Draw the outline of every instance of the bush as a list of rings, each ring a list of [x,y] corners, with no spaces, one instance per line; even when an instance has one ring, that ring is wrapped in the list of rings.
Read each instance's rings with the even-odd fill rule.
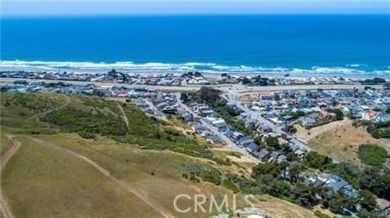
[[[363,144],[359,146],[358,155],[361,161],[365,164],[373,166],[382,166],[386,161],[389,156],[388,156],[387,152],[384,148],[379,146],[375,144]]]
[[[96,137],[95,134],[92,133],[87,131],[83,131],[78,134],[83,138],[88,139],[94,139]]]
[[[223,186],[226,188],[231,190],[235,193],[241,192],[240,191],[240,190],[234,183],[229,180],[224,180],[223,182]]]
[[[315,216],[321,218],[331,218],[329,215],[325,214],[320,211],[316,210],[314,213]]]

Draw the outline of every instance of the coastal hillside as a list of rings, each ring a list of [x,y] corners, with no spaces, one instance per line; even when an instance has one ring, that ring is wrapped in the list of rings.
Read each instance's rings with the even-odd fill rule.
[[[338,121],[334,122],[307,130],[299,125],[296,125],[298,131],[296,135],[300,138],[308,142],[309,146],[322,154],[331,157],[335,160],[341,162],[349,162],[357,165],[362,164],[358,156],[358,149],[360,145],[367,144],[376,144],[382,147],[390,153],[390,139],[376,139],[369,134],[364,126],[354,126],[352,120],[345,119],[347,120]]]
[[[243,187],[257,187],[251,178],[253,163],[240,161],[244,159],[234,152],[219,145],[208,143],[200,139],[188,129],[183,128],[175,122],[161,120],[145,114],[130,102],[122,102],[87,96],[73,96],[43,93],[39,94],[1,93],[1,148],[2,176],[1,209],[7,217],[129,217],[129,213],[134,217],[208,217],[216,212],[191,211],[184,214],[174,209],[173,201],[178,194],[193,196],[197,194],[214,195],[218,199],[225,195],[230,196],[234,194],[241,196],[248,192]],[[261,213],[274,217],[314,217],[313,211],[285,201],[256,192],[253,203],[260,208]],[[242,198],[237,197],[237,207],[243,209],[249,206]],[[180,201],[178,207],[185,208],[193,206],[193,201]]]

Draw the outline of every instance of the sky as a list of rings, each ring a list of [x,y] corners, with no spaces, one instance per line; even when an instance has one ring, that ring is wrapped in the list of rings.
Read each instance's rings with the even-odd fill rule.
[[[80,16],[121,15],[157,15],[196,14],[390,14],[390,0],[0,0],[1,5],[1,17],[24,17],[47,16]]]

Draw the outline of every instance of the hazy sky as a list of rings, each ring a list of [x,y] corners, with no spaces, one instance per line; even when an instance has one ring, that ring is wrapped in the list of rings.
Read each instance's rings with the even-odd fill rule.
[[[16,16],[84,16],[107,15],[136,15],[159,14],[255,14],[286,13],[290,14],[325,13],[335,13],[340,14],[349,13],[367,13],[371,14],[382,13],[390,14],[390,0],[0,0],[1,4],[1,16],[5,17]]]

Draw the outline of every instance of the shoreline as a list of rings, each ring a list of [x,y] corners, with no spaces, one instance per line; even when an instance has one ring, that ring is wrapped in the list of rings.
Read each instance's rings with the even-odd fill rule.
[[[365,70],[368,65],[360,64],[352,64],[342,67],[318,67],[314,66],[306,69],[305,68],[261,67],[235,66],[228,66],[211,63],[205,63],[191,62],[179,64],[163,63],[158,63],[154,62],[146,63],[120,62],[109,63],[99,62],[77,62],[55,61],[22,61],[18,60],[14,61],[0,60],[0,71],[21,71],[44,72],[56,72],[60,73],[65,72],[69,73],[92,74],[106,73],[114,68],[116,71],[131,74],[165,74],[169,73],[176,74],[180,74],[197,71],[202,73],[205,77],[214,78],[220,78],[220,74],[227,74],[231,76],[252,76],[263,75],[269,77],[284,77],[289,74],[289,78],[303,79],[304,78],[330,78],[341,77],[355,79],[365,79],[378,77],[390,79],[390,66],[385,67],[381,70]]]

